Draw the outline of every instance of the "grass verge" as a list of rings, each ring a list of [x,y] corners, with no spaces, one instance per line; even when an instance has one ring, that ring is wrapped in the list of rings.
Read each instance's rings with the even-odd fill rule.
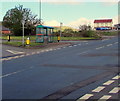
[[[22,42],[14,42],[10,41],[12,42],[2,42],[3,44],[8,45],[19,47],[23,47]],[[43,43],[39,43],[31,42],[29,46],[27,45],[23,46],[26,47],[43,47],[45,45]]]

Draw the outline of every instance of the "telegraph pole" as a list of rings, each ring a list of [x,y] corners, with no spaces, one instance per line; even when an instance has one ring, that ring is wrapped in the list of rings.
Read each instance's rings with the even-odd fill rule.
[[[23,33],[22,42],[23,47],[24,45],[24,28],[25,20],[23,18],[22,23]]]
[[[41,19],[42,21],[41,16],[41,7],[42,9],[41,4],[41,0],[39,0],[39,15],[40,21],[40,25],[42,25]]]
[[[60,36],[61,38],[62,28],[63,23],[61,21],[60,24]]]

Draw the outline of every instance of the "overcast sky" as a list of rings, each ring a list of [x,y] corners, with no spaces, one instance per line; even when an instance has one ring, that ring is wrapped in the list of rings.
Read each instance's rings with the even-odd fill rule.
[[[46,25],[53,26],[59,26],[60,22],[61,22],[65,25],[70,26],[74,27],[73,26],[77,27],[79,25],[85,24],[89,24],[93,25],[93,21],[96,19],[105,19],[103,18],[109,19],[107,18],[113,19],[113,23],[115,24],[118,23],[118,4],[117,0],[41,0],[42,2],[42,7],[41,11],[42,15],[42,18]],[[2,8],[0,11],[3,14],[0,14],[0,21],[2,21],[3,17],[8,10],[17,6],[20,4],[24,6],[26,8],[30,8],[33,13],[33,14],[37,14],[39,19],[39,0],[3,0],[1,4],[0,5]],[[98,2],[99,1],[101,2]]]

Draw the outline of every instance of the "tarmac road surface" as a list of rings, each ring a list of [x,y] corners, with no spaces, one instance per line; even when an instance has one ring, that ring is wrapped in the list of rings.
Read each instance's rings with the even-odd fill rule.
[[[78,100],[78,101],[82,99],[118,99],[119,85],[120,85],[118,82],[119,78],[118,63],[118,37],[114,37],[110,39],[100,40],[98,40],[82,42],[78,42],[75,44],[58,48],[51,48],[44,50],[37,51],[33,53],[22,55],[16,57],[8,57],[8,60],[7,58],[2,60],[2,70],[3,72],[1,77],[2,81],[2,87],[3,87],[2,91],[3,99],[17,99],[16,101],[20,101],[18,99],[29,99],[37,101],[40,99],[51,99],[58,100],[67,99]]]

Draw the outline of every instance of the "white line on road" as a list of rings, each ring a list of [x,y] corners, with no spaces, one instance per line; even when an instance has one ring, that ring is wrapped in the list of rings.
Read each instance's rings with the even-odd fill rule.
[[[97,50],[105,47],[103,46],[101,47],[96,48]]]
[[[101,97],[100,100],[97,100],[100,101],[102,100],[103,101],[109,100],[108,99],[112,96],[109,95],[105,95]]]
[[[0,78],[2,78],[10,76],[24,71],[28,69],[24,69],[14,72],[6,74],[2,76],[0,76]],[[29,67],[29,69],[32,69],[34,67]]]
[[[118,42],[113,43],[116,44],[118,44]]]
[[[120,75],[118,75],[112,78],[113,79],[119,79],[120,77]]]
[[[12,50],[5,50],[13,54],[21,54],[25,52],[21,52]]]
[[[95,89],[91,91],[93,92],[99,92],[105,88],[104,86],[100,86]]]
[[[82,41],[85,42],[89,42],[87,41]]]
[[[104,85],[109,85],[114,82],[114,80],[110,80],[108,81],[103,84]]]
[[[114,44],[109,44],[106,46],[112,46]]]
[[[76,46],[78,45],[74,45],[72,46]]]
[[[120,87],[116,87],[112,89],[109,93],[118,93],[120,91]]]
[[[45,50],[41,50],[40,52],[45,52]]]
[[[82,101],[80,100],[84,101],[88,99],[94,95],[92,94],[85,94],[85,95],[78,99],[77,101]]]
[[[56,49],[60,49],[62,48],[58,48]]]
[[[70,46],[68,47],[72,47],[74,46]]]
[[[76,55],[79,55],[87,53],[89,51],[85,51],[83,52],[82,52]]]
[[[52,49],[52,48],[48,50],[50,51],[54,50]]]
[[[46,49],[45,51],[47,52],[50,51]]]

